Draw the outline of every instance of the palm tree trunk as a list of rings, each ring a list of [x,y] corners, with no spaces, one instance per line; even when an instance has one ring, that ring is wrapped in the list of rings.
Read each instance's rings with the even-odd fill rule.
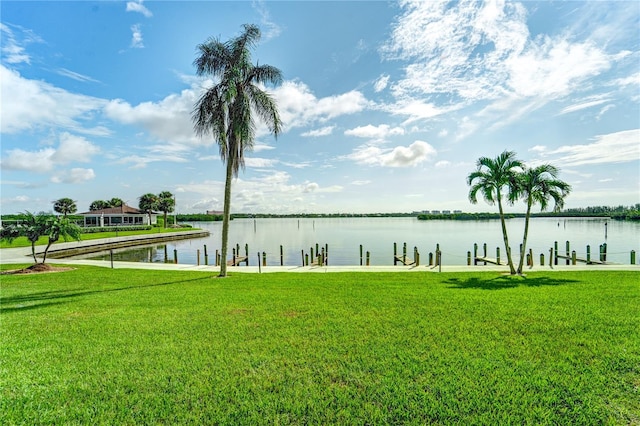
[[[219,277],[227,277],[227,257],[228,237],[230,217],[231,186],[232,180],[232,159],[227,157],[227,165],[225,185],[224,201],[223,216],[222,235],[221,258],[221,267]]]
[[[529,197],[527,204],[527,211],[525,217],[525,222],[523,238],[522,246],[521,250],[519,263],[517,271],[517,274],[521,275],[523,270],[523,266],[526,250],[526,246],[528,235],[528,229],[529,225],[530,213],[532,202]]]
[[[167,212],[165,209],[164,214],[164,228],[167,228]]]
[[[35,242],[32,242],[31,247],[32,254],[34,261],[34,263],[38,263],[35,251]]]
[[[501,200],[500,196],[498,194],[498,199],[499,213],[500,217],[503,236],[504,243],[505,245],[505,249],[507,253],[508,264],[510,269],[510,274],[515,276],[516,272],[514,267],[511,254],[506,226]]]

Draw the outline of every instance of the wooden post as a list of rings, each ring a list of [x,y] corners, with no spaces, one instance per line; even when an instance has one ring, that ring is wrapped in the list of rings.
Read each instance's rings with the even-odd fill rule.
[[[635,250],[631,250],[630,255],[630,263],[631,265],[635,265],[636,263],[636,254]]]
[[[257,253],[258,261],[257,263],[259,267],[259,273],[261,273],[261,268],[260,264],[261,266],[260,259],[260,252]]]
[[[178,264],[178,260],[177,249],[174,249],[174,263],[177,264]]]
[[[205,243],[204,248],[204,261],[206,266],[208,266],[208,256],[207,247]]]
[[[577,263],[577,255],[575,250],[573,250],[571,254],[571,258],[572,264],[573,265],[575,266]]]
[[[590,245],[587,245],[586,250],[587,250],[586,261],[587,259],[587,264],[590,264],[591,262],[591,254]]]
[[[529,249],[529,266],[532,267],[534,266],[534,260],[533,253],[532,249]]]
[[[200,249],[197,249],[197,266],[200,266]]]
[[[166,243],[163,248],[164,248],[164,263],[168,263],[168,249]]]
[[[468,251],[467,254],[467,266],[470,266],[471,264],[471,251]]]
[[[570,243],[567,239],[566,244],[566,265],[569,265],[570,263],[569,257],[570,255]],[[575,266],[575,263],[574,264]]]
[[[361,243],[359,246],[359,252],[360,258],[359,256],[360,262],[360,266],[364,265],[363,264],[363,246]]]
[[[309,254],[305,254],[305,266],[309,266]]]
[[[473,257],[474,266],[477,266],[477,260],[478,248],[478,244],[474,242]]]
[[[497,265],[500,265],[500,247],[496,247],[496,259]]]
[[[220,260],[219,262],[220,256],[219,251],[220,250],[216,249],[215,254],[215,266],[220,266]]]
[[[552,246],[550,249],[549,266],[552,267],[553,265],[553,258],[554,250]]]
[[[394,267],[397,263],[397,244],[398,243],[394,242],[393,255],[393,257]]]
[[[485,242],[483,245],[483,258],[487,259],[487,245]],[[485,267],[487,264],[486,260],[484,263]]]
[[[114,267],[113,260],[113,250],[110,250],[110,257],[111,269],[115,268]]]
[[[310,248],[310,257],[313,258],[314,258],[314,250],[313,246],[311,247]]]
[[[301,254],[302,264],[303,268],[305,265],[305,259],[304,252],[305,251],[301,250]]]
[[[544,253],[540,253],[540,266],[544,266],[545,263],[544,258]]]
[[[603,243],[602,248],[602,257],[601,261],[604,262],[606,262],[607,254],[607,243]]]
[[[418,266],[418,259],[417,261],[418,253],[417,248],[418,247],[414,246],[414,252],[413,256],[415,264],[415,266]]]
[[[317,242],[315,245],[316,254],[319,254],[320,252],[319,248],[319,244]]]
[[[431,251],[429,254],[429,266],[433,266],[434,259],[433,258],[433,254]]]
[[[280,245],[280,266],[283,266],[283,247],[284,246]]]
[[[420,262],[420,255],[418,251],[416,251],[415,256],[415,265],[416,267],[419,266]]]
[[[233,248],[232,251],[232,261],[234,267],[236,264],[236,248]],[[226,261],[226,260],[227,259],[223,260]]]
[[[366,266],[370,266],[370,253],[368,250],[366,253]]]
[[[245,266],[249,266],[249,254],[248,243],[246,243],[245,246],[245,258],[246,256]]]
[[[528,252],[526,255],[526,265],[529,266],[530,266],[531,260],[531,256]]]
[[[404,242],[403,247],[403,260],[402,258],[403,265],[406,265],[406,260],[407,248],[407,244],[408,243]]]
[[[262,254],[262,266],[267,266],[266,254],[267,253],[263,251]]]
[[[439,268],[439,272],[441,272],[441,268],[442,264],[441,259],[441,252],[439,249],[436,254],[437,258],[437,263]]]
[[[328,265],[328,243],[325,243],[325,265]]]
[[[554,243],[554,265],[558,265],[558,243],[556,240]]]
[[[318,254],[318,262],[317,262],[319,266],[323,266],[323,258],[322,254]]]

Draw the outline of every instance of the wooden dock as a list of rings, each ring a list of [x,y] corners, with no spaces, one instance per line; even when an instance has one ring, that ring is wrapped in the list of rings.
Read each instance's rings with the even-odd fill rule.
[[[406,256],[400,255],[394,255],[394,265],[398,263],[400,263],[405,266],[410,266],[415,265],[416,261]]]
[[[234,257],[234,258],[228,261],[227,260],[227,265],[230,266],[238,266],[242,263],[245,263],[248,267],[248,257],[246,256],[237,256],[239,257]]]
[[[477,262],[483,262],[501,266],[507,264],[500,262],[500,260],[499,259],[484,257],[476,257],[475,256],[474,261],[477,266]]]

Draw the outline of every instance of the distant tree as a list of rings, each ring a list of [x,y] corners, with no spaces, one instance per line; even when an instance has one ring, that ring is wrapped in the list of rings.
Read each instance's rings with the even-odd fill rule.
[[[175,207],[175,201],[174,197],[172,193],[168,191],[164,191],[158,194],[158,199],[157,208],[164,213],[164,226],[166,229],[167,223],[167,214],[173,212]]]
[[[124,205],[124,201],[122,199],[115,197],[113,198],[112,198],[108,201],[109,207],[116,208],[116,207],[120,207]]]
[[[533,168],[524,168],[523,172],[517,175],[516,196],[525,200],[527,207],[525,218],[525,223],[519,263],[517,273],[522,275],[527,241],[531,209],[534,204],[539,204],[542,211],[546,210],[550,201],[553,200],[554,204],[554,211],[559,211],[564,205],[564,199],[568,196],[571,191],[571,186],[567,183],[556,178],[559,172],[557,168],[549,164],[544,164]]]
[[[512,151],[505,151],[493,159],[486,157],[479,158],[476,163],[477,169],[467,176],[467,184],[470,186],[469,199],[471,203],[476,204],[478,193],[481,193],[486,202],[491,205],[498,204],[500,218],[504,243],[507,254],[508,264],[512,275],[516,275],[516,270],[513,264],[505,221],[503,206],[503,201],[513,204],[518,195],[516,185],[518,172],[523,166],[522,162],[516,159],[516,153]],[[502,193],[507,190],[506,194]]]
[[[90,205],[89,210],[91,211],[95,211],[105,209],[110,207],[110,205],[108,201],[100,200],[94,200]]]
[[[35,263],[38,263],[35,251],[35,245],[41,237],[47,237],[47,242],[41,263],[45,264],[48,251],[52,244],[58,241],[61,236],[67,241],[70,238],[80,241],[81,230],[78,226],[72,223],[66,218],[53,215],[42,212],[35,214],[27,211],[20,216],[20,222],[3,227],[0,238],[11,242],[16,238],[22,236],[27,238],[31,244],[31,252]]]
[[[151,224],[151,215],[154,210],[158,209],[158,196],[152,193],[148,193],[143,195],[139,199],[139,209],[143,211],[148,214],[149,220],[149,224]]]
[[[231,187],[233,176],[237,177],[239,169],[244,166],[244,152],[253,148],[255,128],[254,117],[256,116],[266,123],[270,131],[277,137],[281,129],[281,122],[275,101],[263,88],[263,84],[281,84],[282,75],[279,69],[269,65],[252,65],[250,49],[259,41],[261,34],[259,28],[254,25],[244,25],[244,31],[241,35],[226,42],[211,39],[197,47],[199,55],[194,62],[198,76],[208,75],[218,80],[216,84],[206,90],[196,103],[192,115],[195,131],[198,136],[212,135],[217,140],[221,159],[226,166],[221,252],[222,258],[220,276],[224,278],[227,274],[226,263],[230,215]]]
[[[61,214],[65,217],[69,214],[73,214],[77,211],[77,207],[75,201],[69,198],[62,198],[55,201],[53,207],[54,211]]]

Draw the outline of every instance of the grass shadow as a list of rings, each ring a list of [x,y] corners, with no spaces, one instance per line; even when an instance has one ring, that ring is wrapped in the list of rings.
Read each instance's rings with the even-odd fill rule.
[[[534,277],[518,276],[502,275],[491,279],[471,277],[465,279],[457,278],[452,278],[445,280],[445,283],[450,284],[448,288],[467,289],[500,290],[519,287],[519,286],[528,287],[554,286],[572,284],[580,281],[568,279],[544,277]]]
[[[183,284],[210,279],[208,277],[197,278],[173,281],[161,283],[142,285],[131,285],[123,287],[103,289],[99,290],[89,290],[83,291],[76,289],[39,292],[21,295],[0,297],[0,313],[6,313],[14,311],[23,311],[27,309],[34,309],[40,307],[45,307],[63,303],[62,300],[86,296],[103,293],[116,292],[154,287],[167,286],[177,284]],[[45,302],[43,303],[37,303],[26,306],[12,306],[33,302]],[[46,302],[48,301],[58,301],[56,302]]]

